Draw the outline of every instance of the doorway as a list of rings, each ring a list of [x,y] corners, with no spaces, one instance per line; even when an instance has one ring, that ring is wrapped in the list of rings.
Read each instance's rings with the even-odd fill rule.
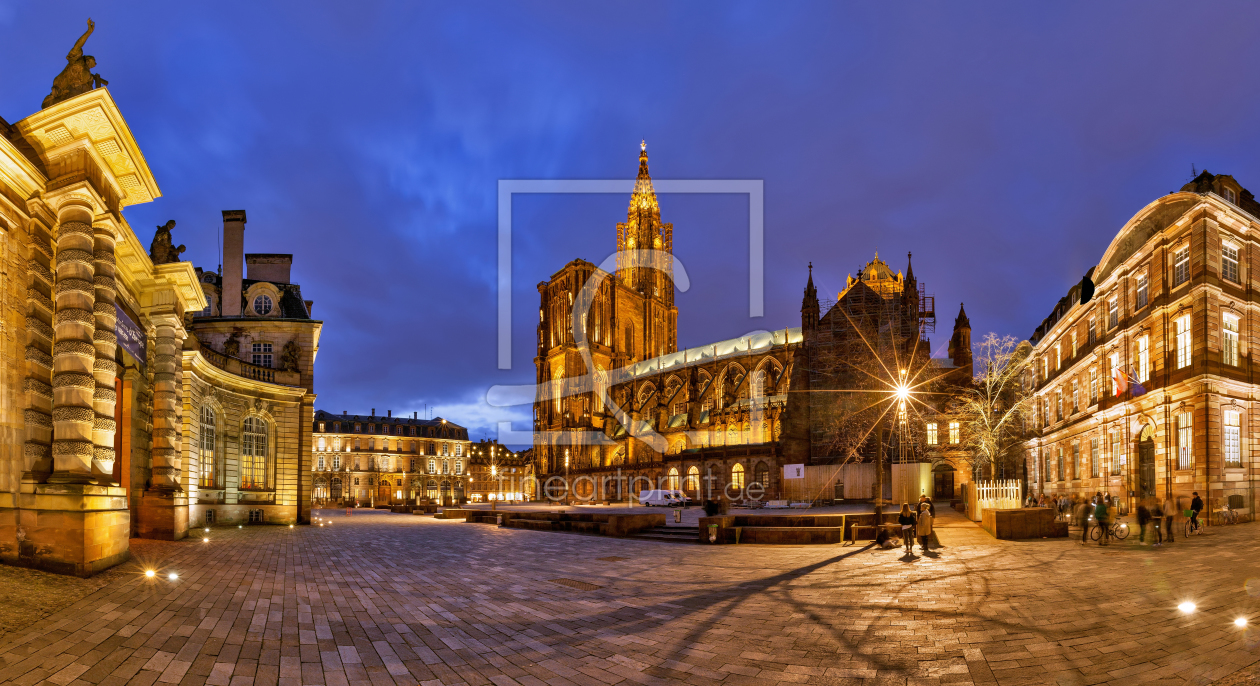
[[[1138,493],[1140,497],[1154,497],[1156,488],[1155,469],[1155,455],[1154,432],[1153,427],[1149,424],[1144,427],[1138,442]]]
[[[936,501],[947,502],[954,499],[955,477],[955,471],[953,467],[944,463],[936,465],[933,469],[933,499]]]

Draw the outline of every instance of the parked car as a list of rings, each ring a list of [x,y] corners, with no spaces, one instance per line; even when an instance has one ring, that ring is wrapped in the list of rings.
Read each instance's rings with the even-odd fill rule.
[[[685,492],[677,490],[669,491],[673,496],[683,507],[695,504],[695,500],[687,496]]]
[[[673,491],[665,490],[645,490],[640,492],[639,497],[640,504],[644,506],[671,507],[675,507],[682,506],[683,502],[675,496]]]

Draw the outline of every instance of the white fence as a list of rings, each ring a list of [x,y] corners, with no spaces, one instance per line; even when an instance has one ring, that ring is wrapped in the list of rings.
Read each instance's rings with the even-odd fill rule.
[[[973,484],[973,507],[971,507],[971,518],[975,521],[982,521],[984,509],[1014,509],[1022,506],[1022,495],[1019,481],[1013,480],[1002,480],[1000,481],[978,481]]]

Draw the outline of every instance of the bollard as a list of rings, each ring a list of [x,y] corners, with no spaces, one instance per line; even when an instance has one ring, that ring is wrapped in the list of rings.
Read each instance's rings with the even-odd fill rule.
[[[709,531],[709,543],[717,543],[717,533],[718,525],[713,524],[708,525]]]
[[[673,513],[674,517],[673,518],[675,523],[681,523],[681,510],[675,509]]]
[[[501,514],[497,515],[497,524],[498,526],[502,526],[504,522],[503,521],[503,516],[504,515]]]

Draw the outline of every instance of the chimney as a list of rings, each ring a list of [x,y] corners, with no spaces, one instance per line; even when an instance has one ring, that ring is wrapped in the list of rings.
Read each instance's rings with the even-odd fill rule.
[[[418,410],[417,412],[413,412],[413,419],[417,419],[418,417]]]
[[[344,411],[343,409],[343,416],[347,416],[348,415],[348,411]]]
[[[387,418],[392,418],[392,410],[387,410]]]
[[[371,417],[375,418],[375,408],[372,408],[371,413]]]
[[[292,254],[266,254],[245,254],[246,278],[253,280],[285,284],[290,283],[291,276]]]
[[[221,309],[223,317],[240,317],[242,304],[243,257],[243,236],[246,220],[246,212],[242,210],[226,210],[221,212],[223,217],[223,256],[224,260],[221,302]]]

